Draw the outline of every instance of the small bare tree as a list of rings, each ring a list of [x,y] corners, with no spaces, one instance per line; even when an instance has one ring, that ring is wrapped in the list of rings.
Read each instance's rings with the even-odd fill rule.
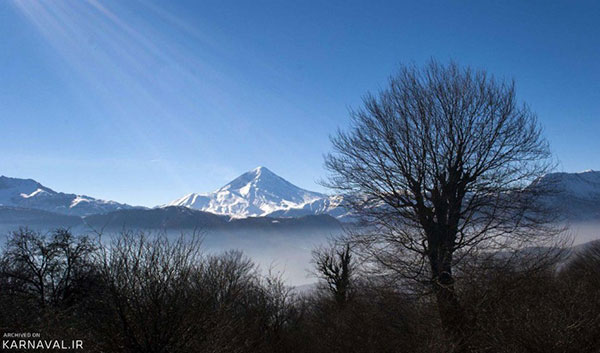
[[[556,232],[549,226],[548,209],[536,202],[537,194],[543,192],[542,185],[528,187],[552,168],[551,154],[533,112],[525,105],[517,102],[514,84],[498,80],[484,72],[461,67],[454,63],[443,65],[433,61],[422,69],[412,66],[403,67],[398,74],[390,79],[389,87],[376,96],[368,95],[364,98],[364,108],[351,112],[352,125],[349,131],[339,131],[332,139],[334,152],[326,156],[326,166],[331,173],[326,185],[346,195],[349,204],[367,227],[354,235],[354,240],[378,263],[403,276],[427,281],[435,294],[442,325],[460,341],[466,320],[455,291],[453,270],[463,257],[474,250],[487,249],[495,250],[520,245],[525,241],[545,239]]]
[[[324,281],[326,285],[326,289],[330,292],[339,307],[344,307],[350,296],[352,282],[352,278],[354,274],[355,266],[349,242],[342,245],[333,244],[328,247],[323,247],[313,250],[312,255],[317,277]]]

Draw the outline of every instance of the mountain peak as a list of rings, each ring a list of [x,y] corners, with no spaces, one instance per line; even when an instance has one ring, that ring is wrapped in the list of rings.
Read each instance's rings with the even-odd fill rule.
[[[275,174],[267,168],[263,166],[259,166],[255,168],[250,172],[254,172],[259,174],[263,172],[268,173]]]
[[[192,194],[172,202],[168,205],[175,206],[185,206],[213,213],[228,215],[234,217],[262,216],[277,210],[285,210],[290,208],[301,207],[305,204],[324,197],[324,195],[297,187],[265,167],[260,166],[241,175],[214,192],[207,194]]]
[[[247,176],[251,176],[254,178],[258,178],[262,176],[269,177],[280,177],[267,168],[263,166],[259,166],[247,172],[243,173],[240,177],[247,175]]]
[[[44,186],[32,179],[25,179],[9,177],[1,175],[0,178],[0,205],[11,205],[15,202],[19,202],[20,198],[30,198],[43,192],[51,194],[57,194],[54,191]]]
[[[278,179],[285,180],[267,168],[263,166],[259,166],[243,174],[239,177],[233,180],[242,179],[265,180],[269,180]],[[230,184],[234,182],[232,181]]]

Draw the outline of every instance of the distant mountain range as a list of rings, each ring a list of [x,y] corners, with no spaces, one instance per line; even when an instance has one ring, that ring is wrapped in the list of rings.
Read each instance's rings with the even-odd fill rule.
[[[259,167],[244,174],[212,193],[191,193],[170,203],[165,206],[183,206],[211,213],[230,216],[234,218],[255,217],[300,217],[310,215],[329,215],[341,221],[352,220],[352,215],[344,205],[344,197],[335,195],[330,196],[302,189],[290,183],[264,167]],[[538,180],[531,186],[542,185],[553,192],[545,197],[545,202],[552,203],[571,220],[600,220],[600,172],[591,170],[578,173],[549,173]]]
[[[22,179],[0,176],[0,206],[5,206],[30,209],[42,210],[66,215],[83,216],[132,208],[132,206],[111,201],[107,201],[93,198],[88,196],[57,192],[31,179]]]
[[[203,229],[235,230],[246,229],[271,229],[275,230],[315,228],[339,228],[347,212],[340,206],[342,197],[331,197],[315,192],[305,190],[297,187],[263,167],[259,167],[242,175],[213,193],[205,194],[190,194],[169,204],[150,208],[135,206],[97,199],[87,196],[57,192],[31,179],[22,179],[0,176],[0,229],[4,230],[24,226],[47,229],[61,226],[75,228],[88,228],[110,230],[127,228],[176,230]]]
[[[352,215],[344,206],[344,198],[340,196],[330,196],[297,187],[264,167],[258,167],[242,175],[212,193],[191,193],[166,205],[153,208],[137,207],[112,201],[99,200],[88,196],[57,192],[31,179],[0,177],[0,225],[3,229],[24,225],[49,228],[59,226],[105,228],[149,228],[172,229],[218,228],[240,229],[245,227],[266,228],[339,227],[341,222],[352,220]],[[586,171],[579,173],[549,173],[535,183],[551,184],[557,192],[547,197],[545,201],[556,205],[572,221],[600,221],[600,171]]]

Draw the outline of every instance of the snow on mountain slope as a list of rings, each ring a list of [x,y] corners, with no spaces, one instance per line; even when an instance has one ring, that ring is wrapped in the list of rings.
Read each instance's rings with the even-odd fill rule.
[[[587,170],[579,173],[566,173],[562,172],[558,173],[549,173],[540,179],[539,183],[550,185],[556,192],[561,193],[570,197],[585,200],[593,200],[600,201],[600,171]]]
[[[557,208],[558,211],[572,221],[591,220],[600,220],[600,171],[595,171],[589,170],[584,172],[574,173],[549,173],[533,183],[530,187],[550,191],[545,195],[541,195],[542,201]]]
[[[133,207],[128,205],[115,202],[96,199],[88,196],[63,193],[54,191],[31,179],[23,179],[0,176],[0,206],[7,206],[42,210],[64,214],[80,216],[113,211]]]
[[[297,208],[284,209],[275,211],[265,215],[269,217],[300,217],[308,215],[317,215],[324,214],[329,215],[343,222],[355,221],[355,218],[347,207],[344,207],[344,196],[338,195],[332,195],[309,202]]]
[[[240,176],[221,188],[211,193],[205,194],[192,193],[170,203],[165,206],[184,206],[221,215],[226,215],[236,218],[264,216],[274,212],[302,208],[309,204],[320,200],[327,199],[326,195],[302,189],[290,183],[264,167],[258,167]]]

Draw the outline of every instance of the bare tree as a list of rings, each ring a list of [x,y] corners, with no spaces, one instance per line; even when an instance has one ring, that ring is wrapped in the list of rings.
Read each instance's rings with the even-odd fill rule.
[[[324,281],[327,289],[331,294],[339,307],[344,307],[350,296],[353,274],[354,276],[355,265],[351,251],[350,243],[343,244],[332,244],[328,247],[324,247],[316,249],[312,252],[312,255],[317,277]]]
[[[77,284],[82,282],[93,272],[92,255],[97,248],[96,244],[87,237],[75,237],[68,229],[60,228],[49,234],[40,233],[26,228],[22,228],[9,235],[3,255],[3,266],[1,266],[0,276],[6,279],[8,289],[34,298],[42,308],[49,304],[54,305],[65,304],[77,291]]]
[[[466,319],[455,292],[453,270],[463,257],[472,251],[484,248],[493,250],[522,245],[526,241],[547,239],[554,232],[548,221],[548,208],[535,202],[537,194],[545,191],[542,185],[528,187],[552,168],[551,154],[535,115],[526,105],[518,103],[513,82],[499,81],[485,72],[460,67],[455,62],[445,65],[432,61],[422,69],[407,65],[390,79],[388,87],[377,95],[366,95],[363,108],[351,112],[352,125],[349,131],[339,131],[332,139],[334,152],[326,156],[326,166],[331,173],[326,185],[346,195],[349,205],[367,226],[353,238],[378,263],[395,273],[417,279],[426,279],[435,294],[442,325],[457,338],[462,337]]]

